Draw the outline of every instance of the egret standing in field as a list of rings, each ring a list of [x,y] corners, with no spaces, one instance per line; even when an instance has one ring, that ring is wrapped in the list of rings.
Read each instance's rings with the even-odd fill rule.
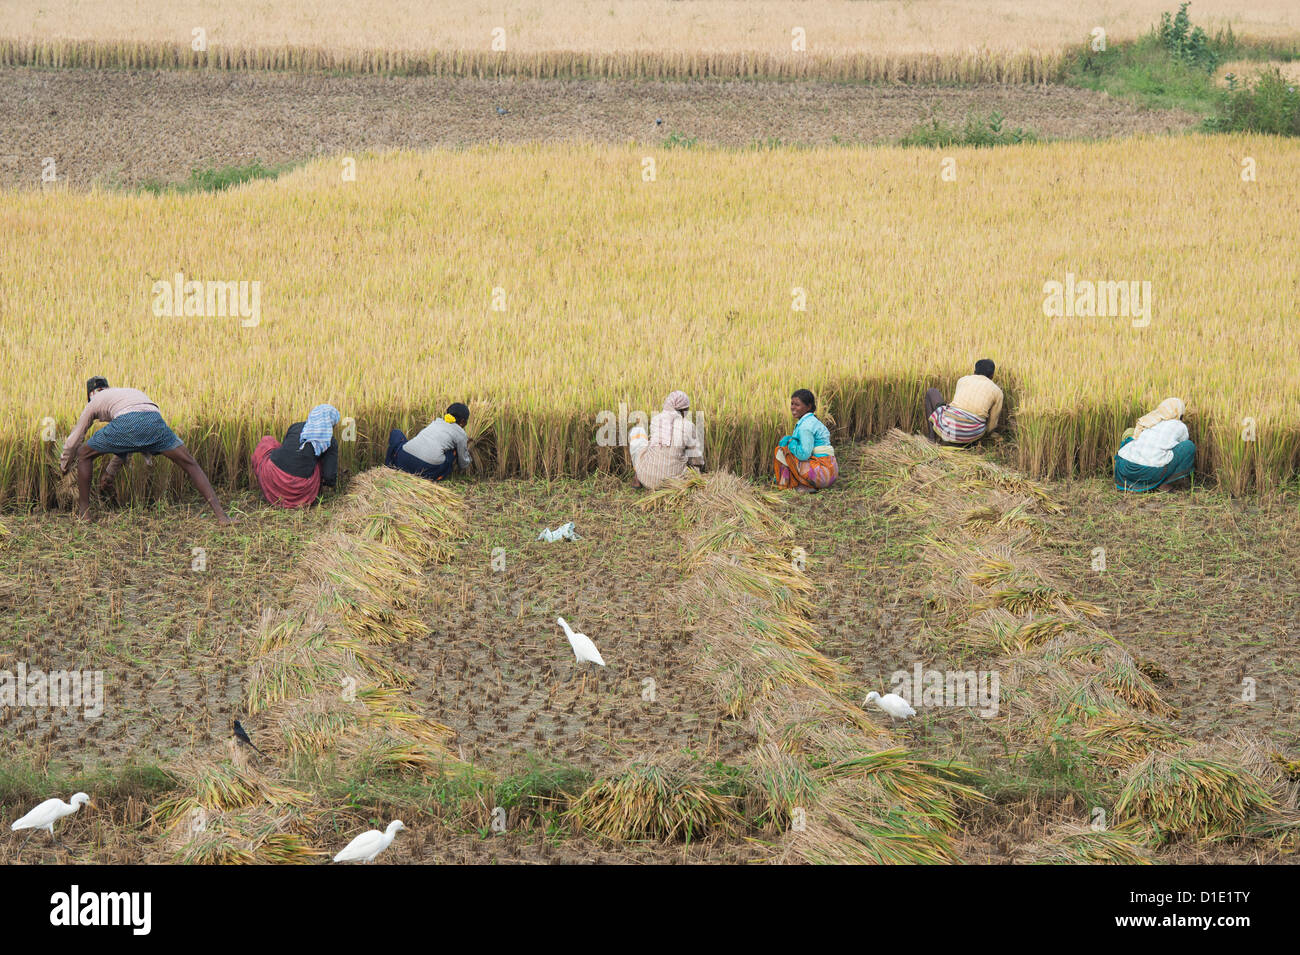
[[[90,802],[90,797],[83,792],[78,792],[71,797],[70,803],[66,803],[57,797],[46,800],[11,825],[11,831],[46,829],[54,840],[53,826],[56,821],[77,811],[80,806]],[[32,836],[30,831],[23,844]]]
[[[593,641],[583,633],[573,631],[571,627],[563,617],[558,617],[557,622],[564,632],[575,654],[576,662],[579,666],[586,661],[605,668],[606,664]]]
[[[905,699],[893,693],[882,695],[875,691],[871,691],[864,700],[863,705],[876,701],[878,706],[894,718],[906,719],[916,715],[916,712]]]
[[[390,823],[385,831],[369,830],[357,836],[333,858],[333,862],[343,862],[358,861],[369,864],[382,852],[391,845],[397,832],[406,828],[401,820],[395,820]]]

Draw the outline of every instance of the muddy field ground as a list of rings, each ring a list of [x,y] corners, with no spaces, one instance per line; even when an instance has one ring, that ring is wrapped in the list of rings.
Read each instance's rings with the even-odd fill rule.
[[[670,138],[732,148],[758,144],[819,145],[893,142],[933,117],[958,126],[970,115],[1002,113],[1006,128],[1025,127],[1043,138],[1096,139],[1187,131],[1199,118],[1179,110],[1148,109],[1095,92],[1056,85],[931,87],[752,82],[547,81],[392,77],[359,77],[229,72],[44,70],[8,68],[0,73],[0,187],[40,187],[43,158],[54,157],[59,179],[74,188],[185,179],[193,169],[261,162],[270,166],[316,156],[491,143],[592,141],[657,146]]]
[[[500,777],[539,770],[594,775],[650,753],[681,753],[725,766],[752,742],[727,721],[691,674],[688,626],[674,597],[683,572],[681,515],[636,507],[643,494],[610,475],[579,481],[462,481],[469,525],[452,561],[425,576],[421,609],[431,636],[387,651],[414,676],[417,698],[431,717],[453,728],[458,755]],[[33,774],[118,776],[126,765],[148,770],[190,752],[221,757],[229,745],[229,720],[241,714],[247,664],[261,613],[283,605],[298,573],[294,558],[326,521],[331,504],[301,514],[273,510],[246,492],[232,502],[241,522],[223,531],[198,507],[162,504],[133,511],[104,506],[94,524],[75,524],[66,513],[5,514],[0,574],[14,585],[1,592],[0,670],[26,666],[105,671],[107,702],[101,718],[44,710],[0,709],[0,811],[16,818]],[[1105,608],[1105,624],[1156,678],[1160,695],[1177,709],[1173,728],[1198,742],[1244,730],[1286,754],[1297,750],[1300,616],[1300,510],[1293,494],[1234,500],[1208,489],[1130,497],[1092,480],[1048,485],[1067,511],[1052,518],[1046,546],[1072,592]],[[931,589],[913,517],[883,505],[850,467],[832,492],[783,498],[780,508],[807,553],[824,653],[845,663],[862,689],[887,689],[890,672],[921,662],[928,668],[962,668],[963,659],[939,640],[927,599]],[[602,843],[568,831],[522,829],[494,837],[486,827],[489,806],[452,811],[438,788],[368,793],[365,780],[335,781],[341,808],[328,824],[345,834],[391,806],[415,817],[417,832],[396,844],[390,861],[740,861],[763,856],[749,841],[676,845]],[[161,848],[126,837],[151,797],[116,779],[92,811],[70,821],[62,849],[0,840],[0,861],[157,859]],[[1003,862],[1034,832],[1025,819],[1059,820],[1086,807],[1020,778],[965,826],[967,859]],[[968,709],[938,708],[892,728],[915,750],[934,756],[966,758],[995,777],[1016,773],[990,745],[994,726]],[[596,640],[611,667],[599,674],[580,672],[554,619],[561,614]],[[1249,845],[1228,845],[1195,859],[1279,861]],[[582,540],[549,544],[535,540],[539,529],[575,521]],[[270,729],[245,716],[245,725],[277,760],[277,743]],[[1096,547],[1107,549],[1104,573],[1091,569]],[[1247,677],[1255,681],[1255,700],[1242,699]],[[1005,832],[1011,817],[1025,832]]]

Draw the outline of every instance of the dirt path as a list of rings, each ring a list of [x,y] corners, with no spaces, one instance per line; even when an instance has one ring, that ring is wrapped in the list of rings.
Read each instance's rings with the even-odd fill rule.
[[[316,76],[269,73],[140,72],[0,69],[0,187],[39,186],[43,158],[54,157],[58,177],[76,188],[99,182],[137,183],[149,179],[184,179],[193,168],[261,161],[270,165],[313,155],[493,142],[587,140],[658,145],[672,133],[710,145],[739,146],[778,140],[789,145],[894,141],[934,114],[958,123],[969,113],[1002,112],[1008,127],[1024,126],[1047,138],[1100,138],[1186,130],[1197,120],[1184,112],[1147,110],[1091,92],[1056,86],[901,87],[735,82],[548,81]]]

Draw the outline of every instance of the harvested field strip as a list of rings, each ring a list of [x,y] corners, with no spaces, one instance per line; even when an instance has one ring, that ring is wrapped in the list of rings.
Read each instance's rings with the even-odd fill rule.
[[[1064,79],[1067,56],[1064,51],[1010,51],[808,54],[752,52],[593,51],[493,52],[489,50],[417,51],[334,51],[310,47],[214,47],[198,53],[185,43],[78,40],[0,40],[0,66],[142,70],[167,69],[270,71],[450,77],[550,79],[600,78],[662,80],[730,79],[743,80],[810,80],[853,83],[954,84],[992,83],[1014,85],[1053,83]]]
[[[692,528],[685,539],[686,579],[681,593],[682,613],[697,622],[698,680],[712,688],[717,707],[742,724],[759,740],[743,761],[747,776],[733,793],[686,789],[684,783],[637,798],[648,770],[596,782],[571,810],[576,821],[610,836],[681,829],[660,819],[685,816],[691,826],[725,834],[738,831],[733,805],[739,802],[751,826],[760,825],[775,838],[777,860],[810,862],[950,863],[959,861],[952,837],[962,802],[983,799],[969,783],[974,774],[965,766],[918,758],[872,722],[848,697],[853,690],[842,667],[817,652],[818,635],[807,617],[812,584],[790,559],[787,529],[764,497],[734,475],[722,473],[689,480],[647,496],[644,507],[682,507]]]
[[[1141,35],[1178,3],[1167,0],[1131,0],[1119,7],[1104,0],[987,0],[975,5],[966,0],[696,0],[686,3],[669,0],[517,0],[505,5],[473,0],[443,0],[434,7],[411,0],[318,0],[307,6],[270,5],[256,0],[229,0],[215,7],[186,0],[125,0],[99,5],[69,0],[11,0],[0,9],[0,36],[14,38],[16,50],[49,63],[85,62],[216,66],[240,63],[252,68],[378,70],[531,68],[540,71],[622,69],[653,77],[709,68],[740,76],[768,64],[793,70],[844,69],[843,63],[874,59],[1013,62],[1017,50],[1048,58],[1069,46],[1082,44],[1099,25],[1111,45]],[[1286,0],[1197,0],[1192,14],[1213,35],[1230,26],[1239,37],[1292,37],[1300,31],[1300,15]],[[795,52],[793,41],[799,38],[806,52]]]
[[[956,124],[968,115],[1003,114],[1007,127],[1028,127],[1044,139],[1092,139],[1189,131],[1200,119],[1188,111],[1147,109],[1121,99],[1065,85],[1043,86],[977,85],[945,88],[899,85],[627,80],[516,80],[178,71],[117,71],[1,69],[0,137],[13,145],[0,154],[0,188],[40,188],[44,157],[56,157],[59,180],[72,190],[101,185],[130,188],[156,182],[188,182],[193,171],[260,163],[271,170],[316,155],[355,155],[386,150],[461,147],[477,143],[574,142],[641,143],[653,149],[674,135],[721,147],[841,145],[898,141],[935,113]],[[165,146],[142,154],[138,141],[180,127],[204,128],[203,137],[161,136]]]
[[[1105,612],[1060,589],[1035,525],[993,518],[995,514],[1048,515],[1059,506],[1037,485],[968,451],[945,449],[897,431],[862,455],[864,472],[878,484],[886,507],[906,502],[922,517],[924,553],[932,572],[931,607],[956,651],[1000,672],[1005,752],[1074,755],[1097,793],[1110,800],[1109,815],[1127,835],[1096,838],[1078,833],[1047,836],[1025,851],[1027,861],[1129,861],[1137,839],[1152,849],[1171,839],[1208,840],[1290,832],[1285,814],[1295,809],[1295,789],[1242,739],[1195,746],[1177,734],[1174,710],[1165,703],[1126,649],[1104,629]]]
[[[194,758],[172,769],[182,791],[155,807],[155,819],[170,831],[180,861],[232,864],[306,862],[322,854],[307,842],[317,808],[311,795],[275,778],[294,779],[291,770],[307,766],[328,753],[342,766],[359,764],[428,778],[460,765],[447,748],[451,730],[425,717],[408,694],[409,678],[382,657],[383,646],[424,636],[428,630],[410,611],[425,565],[449,556],[447,540],[462,530],[461,502],[454,493],[423,479],[387,469],[373,469],[354,479],[348,499],[332,515],[328,528],[302,559],[307,570],[293,592],[289,610],[263,615],[258,651],[250,669],[246,707],[260,725],[278,730],[279,746],[269,731],[258,735],[268,755],[261,757],[231,741],[230,761]]]

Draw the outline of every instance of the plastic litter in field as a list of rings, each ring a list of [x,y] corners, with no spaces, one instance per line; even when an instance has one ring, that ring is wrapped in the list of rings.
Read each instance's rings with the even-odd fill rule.
[[[557,528],[553,531],[549,529],[543,529],[539,534],[537,539],[542,541],[553,542],[560,540],[579,540],[580,538],[577,533],[573,522],[568,522]]]

